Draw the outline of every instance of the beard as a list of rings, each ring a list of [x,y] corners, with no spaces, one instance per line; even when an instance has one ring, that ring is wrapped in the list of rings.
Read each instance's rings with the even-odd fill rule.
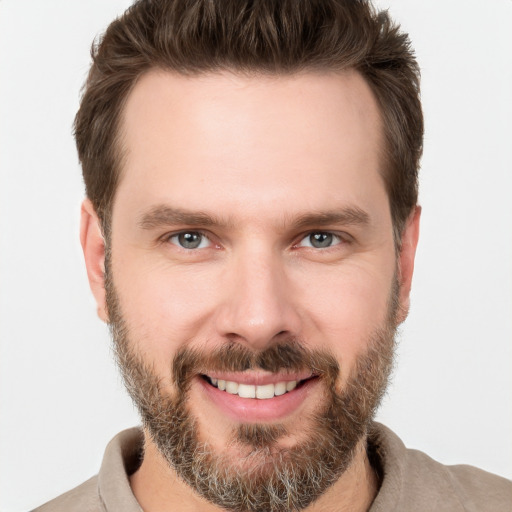
[[[138,340],[131,339],[110,272],[107,272],[106,287],[110,327],[117,359],[127,390],[139,411],[143,423],[160,453],[181,478],[202,497],[223,509],[235,512],[283,512],[303,510],[325,492],[350,466],[358,445],[365,437],[387,386],[393,362],[398,301],[398,286],[396,281],[391,293],[385,325],[373,332],[369,339],[361,341],[367,350],[357,357],[356,364],[339,391],[340,365],[329,351],[308,349],[302,341],[291,337],[257,353],[230,340],[222,346],[207,352],[185,347],[176,352],[167,376],[162,379],[136,349]],[[241,454],[237,461],[212,447],[188,406],[189,391],[192,379],[214,372],[241,372],[249,369],[283,373],[306,370],[319,379],[324,391],[324,404],[304,420],[303,439],[286,448],[280,447],[278,441],[290,433],[284,424],[242,423],[233,430],[227,446],[235,446]],[[165,390],[170,385],[177,391],[172,394]]]

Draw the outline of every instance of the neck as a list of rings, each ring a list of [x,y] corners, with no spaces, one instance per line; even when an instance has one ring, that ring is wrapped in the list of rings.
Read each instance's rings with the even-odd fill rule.
[[[198,512],[222,512],[220,508],[201,498],[185,483],[178,476],[169,466],[147,434],[146,436],[144,459],[139,469],[130,478],[130,483],[132,490],[142,509],[146,512],[173,512],[177,511]],[[364,512],[368,511],[377,493],[379,484],[377,476],[371,465],[366,453],[366,439],[358,445],[352,463],[339,479],[323,495],[307,508],[304,512]]]

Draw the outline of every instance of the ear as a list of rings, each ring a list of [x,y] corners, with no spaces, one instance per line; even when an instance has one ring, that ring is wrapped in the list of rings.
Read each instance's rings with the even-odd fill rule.
[[[398,260],[398,276],[400,288],[399,295],[399,300],[398,323],[402,323],[406,318],[408,314],[410,305],[410,293],[413,274],[416,250],[418,242],[421,211],[421,206],[416,206],[408,219],[404,230],[402,234],[401,244],[401,248]]]
[[[82,203],[81,214],[80,239],[84,255],[88,278],[91,290],[95,298],[97,305],[97,311],[98,315],[103,321],[108,322],[108,316],[105,297],[105,241],[102,233],[100,221],[90,200],[87,199]]]

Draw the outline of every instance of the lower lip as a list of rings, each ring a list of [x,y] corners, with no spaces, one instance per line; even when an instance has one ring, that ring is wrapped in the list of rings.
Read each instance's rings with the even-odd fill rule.
[[[245,423],[268,422],[281,420],[299,410],[299,409],[318,382],[318,378],[309,379],[293,390],[282,395],[269,399],[259,399],[243,398],[218,389],[203,379],[198,377],[199,382],[207,396],[208,400],[212,402],[227,416],[236,422]]]

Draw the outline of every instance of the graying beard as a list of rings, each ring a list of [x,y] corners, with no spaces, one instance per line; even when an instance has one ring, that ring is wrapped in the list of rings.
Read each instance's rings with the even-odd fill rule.
[[[162,431],[150,429],[161,452],[176,469],[182,478],[204,498],[226,510],[254,512],[282,512],[303,510],[337,480],[352,458],[354,445],[349,454],[331,438],[324,436],[321,443],[316,435],[314,443],[307,443],[298,449],[284,450],[277,451],[269,446],[258,448],[254,447],[242,462],[245,469],[243,473],[232,470],[226,457],[222,455],[215,455],[207,443],[198,443],[197,426],[187,418],[184,423],[176,429],[187,433],[178,439],[161,435]],[[340,457],[345,460],[347,464],[340,464]],[[183,415],[177,414],[182,417],[176,421],[184,420]]]
[[[128,391],[140,412],[143,423],[159,450],[181,478],[207,500],[227,510],[235,512],[280,512],[299,511],[307,507],[338,479],[351,463],[357,444],[365,435],[384,392],[393,363],[394,341],[394,315],[396,311],[396,286],[387,327],[377,332],[369,342],[368,352],[359,359],[342,394],[335,393],[336,377],[334,373],[336,362],[329,368],[329,357],[319,357],[318,364],[327,368],[323,385],[331,394],[328,407],[315,416],[310,428],[311,440],[292,449],[276,451],[274,440],[281,434],[278,430],[264,429],[257,425],[245,426],[234,433],[234,441],[246,448],[252,432],[256,436],[244,465],[250,468],[243,473],[231,470],[229,461],[222,455],[216,455],[207,443],[200,443],[196,421],[189,414],[186,405],[188,383],[186,379],[178,389],[182,390],[175,399],[164,393],[152,367],[147,365],[132,349],[112,282],[107,278],[107,292],[111,330],[118,362]],[[187,364],[187,355],[178,353],[173,366],[173,381],[184,377],[185,369],[176,369],[177,358],[181,357]],[[264,364],[273,365],[273,361],[267,358]]]
[[[244,471],[233,471],[229,462],[223,455],[216,455],[208,444],[199,441],[197,424],[187,410],[187,385],[175,400],[163,392],[153,370],[131,351],[127,343],[118,343],[126,334],[118,323],[113,327],[118,357],[128,391],[139,409],[145,426],[150,433],[159,450],[180,477],[204,498],[226,510],[237,512],[280,512],[299,511],[307,507],[338,479],[351,463],[358,441],[363,438],[384,391],[392,360],[392,354],[384,349],[385,341],[381,333],[366,356],[359,359],[353,378],[342,395],[335,394],[334,382],[325,382],[323,386],[331,392],[328,408],[311,418],[311,441],[288,450],[276,450],[273,440],[285,431],[278,428],[271,429],[256,425],[241,426],[233,434],[233,442],[246,447],[252,433],[256,439],[244,462]]]

